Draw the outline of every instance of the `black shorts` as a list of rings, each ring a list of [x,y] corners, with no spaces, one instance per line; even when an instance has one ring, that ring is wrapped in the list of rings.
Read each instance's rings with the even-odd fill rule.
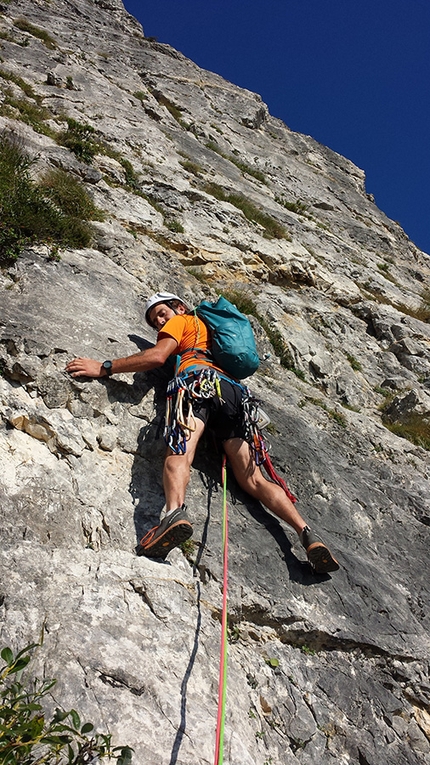
[[[195,417],[204,422],[207,427],[211,429],[218,438],[223,441],[232,438],[245,438],[242,413],[242,388],[220,377],[220,381],[222,396],[222,400],[216,395],[209,399],[193,399],[192,404]]]

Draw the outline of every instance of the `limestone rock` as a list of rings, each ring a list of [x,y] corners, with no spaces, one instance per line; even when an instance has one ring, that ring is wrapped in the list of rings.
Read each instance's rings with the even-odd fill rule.
[[[178,293],[192,305],[223,292],[235,298],[251,316],[261,358],[261,368],[248,382],[272,420],[266,431],[275,467],[298,496],[299,511],[332,548],[342,567],[334,576],[314,577],[294,532],[241,491],[229,475],[229,653],[225,758],[233,765],[429,764],[429,709],[430,604],[428,576],[430,465],[426,442],[401,437],[411,419],[425,425],[429,418],[430,338],[425,287],[430,281],[429,260],[366,194],[364,172],[348,160],[272,117],[260,97],[202,69],[169,46],[149,40],[119,0],[12,1],[1,4],[2,104],[11,85],[15,97],[45,110],[42,124],[27,124],[16,106],[1,107],[0,130],[14,130],[34,161],[35,179],[54,166],[79,178],[106,218],[93,223],[93,243],[84,250],[61,249],[55,261],[47,245],[33,246],[0,272],[0,389],[1,641],[18,649],[45,636],[35,655],[35,673],[58,678],[53,704],[76,710],[119,743],[133,746],[135,765],[202,765],[212,761],[217,709],[222,582],[222,495],[219,458],[209,438],[196,455],[187,500],[194,527],[193,546],[172,551],[165,563],[135,556],[136,543],[159,520],[164,504],[162,483],[164,394],[173,366],[146,373],[89,380],[68,377],[63,367],[76,354],[104,361],[148,348],[156,339],[143,317],[144,299],[159,288]],[[69,118],[92,129],[100,147],[89,164],[60,142]],[[51,35],[54,47],[13,25],[19,16]]]

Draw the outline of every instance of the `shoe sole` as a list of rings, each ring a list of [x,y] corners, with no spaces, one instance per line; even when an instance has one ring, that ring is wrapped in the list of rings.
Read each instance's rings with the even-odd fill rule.
[[[193,533],[191,523],[183,520],[180,520],[173,524],[162,534],[151,543],[144,547],[142,545],[137,551],[137,555],[153,558],[165,558],[170,551],[191,537]]]
[[[310,545],[306,552],[310,565],[315,573],[322,574],[336,571],[340,568],[339,564],[332,555],[330,551],[324,544],[316,542],[316,543]]]

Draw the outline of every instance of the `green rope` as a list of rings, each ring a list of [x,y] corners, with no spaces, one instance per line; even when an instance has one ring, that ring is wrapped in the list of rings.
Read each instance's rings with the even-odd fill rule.
[[[225,720],[227,679],[228,613],[227,608],[228,562],[228,520],[227,497],[227,487],[226,456],[224,455],[222,468],[223,486],[223,593],[222,627],[221,632],[220,664],[218,710],[216,740],[215,760],[213,765],[222,765],[223,761],[223,756]]]

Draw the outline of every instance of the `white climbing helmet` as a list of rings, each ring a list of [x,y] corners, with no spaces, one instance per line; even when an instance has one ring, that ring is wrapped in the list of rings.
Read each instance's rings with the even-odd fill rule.
[[[181,302],[188,310],[188,306],[182,298],[172,293],[164,292],[158,292],[151,296],[147,301],[144,308],[146,322],[152,327],[154,328],[154,326],[150,320],[149,315],[150,310],[155,306],[161,303],[166,303],[169,305],[172,300],[176,300]]]

